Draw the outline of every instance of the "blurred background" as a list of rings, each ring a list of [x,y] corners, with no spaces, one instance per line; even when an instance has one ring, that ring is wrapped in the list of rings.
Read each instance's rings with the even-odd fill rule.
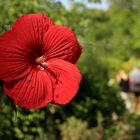
[[[75,98],[70,103],[65,106],[48,105],[47,107],[37,110],[29,110],[18,107],[16,112],[11,102],[0,92],[1,97],[0,98],[0,140],[140,140],[140,115],[139,117],[140,111],[137,96],[131,92],[126,94],[127,99],[122,97],[122,88],[120,84],[120,79],[117,73],[121,70],[125,71],[125,72],[128,77],[131,70],[135,64],[138,68],[140,65],[140,61],[139,57],[140,51],[140,0],[61,0],[0,0],[0,33],[2,33],[9,29],[14,21],[23,14],[32,13],[43,13],[50,17],[54,20],[55,24],[68,26],[74,31],[79,41],[83,47],[83,53],[77,64],[81,70],[83,77],[79,91]]]

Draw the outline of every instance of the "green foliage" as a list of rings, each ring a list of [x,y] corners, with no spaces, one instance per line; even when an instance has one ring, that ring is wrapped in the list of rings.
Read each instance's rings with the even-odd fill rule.
[[[69,118],[68,119],[65,123],[60,125],[61,134],[62,136],[62,140],[87,140],[88,138],[88,133],[87,122],[84,122],[80,120],[73,117]]]
[[[101,2],[101,0],[87,0],[90,2]]]
[[[134,114],[132,115],[130,115],[128,119],[131,120],[129,123],[131,127],[130,128],[130,136],[131,140],[140,140],[140,134],[138,133],[140,128],[140,117]]]

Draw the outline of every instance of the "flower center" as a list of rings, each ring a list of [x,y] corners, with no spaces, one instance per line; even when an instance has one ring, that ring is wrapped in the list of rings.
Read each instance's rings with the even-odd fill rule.
[[[36,58],[35,61],[38,65],[40,65],[45,62],[46,62],[47,59],[45,55],[43,55],[41,56]]]
[[[48,65],[46,61],[47,61],[47,57],[44,55],[41,56],[36,58],[35,61],[35,62],[41,70],[44,70],[44,67],[46,70],[47,65]]]

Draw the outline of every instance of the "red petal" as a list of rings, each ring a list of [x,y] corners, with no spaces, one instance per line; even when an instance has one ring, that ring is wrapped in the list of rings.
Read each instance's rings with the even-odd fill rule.
[[[0,79],[7,81],[15,80],[21,78],[22,78],[30,72],[33,64],[36,57],[41,55],[43,50],[42,45],[42,41],[44,34],[53,24],[50,18],[47,17],[42,14],[27,14],[18,19],[15,23],[10,31],[0,36]]]
[[[55,80],[53,80],[54,86],[54,97],[52,102],[51,103],[63,105],[69,102],[76,94],[79,88],[79,86],[81,79],[81,75],[79,69],[76,67],[77,66],[66,61],[58,59],[54,59],[56,60],[52,60],[48,61],[47,70],[51,73]]]
[[[20,80],[13,82],[4,82],[4,89],[7,95],[12,99],[14,103],[20,106],[27,108],[40,108],[46,106],[51,100],[52,102],[53,94],[52,81],[51,81],[49,73],[39,69],[40,68],[34,68],[30,73],[28,76],[26,76]]]
[[[43,43],[45,51],[47,55],[47,59],[58,58],[62,58],[60,59],[66,60],[72,63],[76,63],[81,53],[81,47],[78,42],[74,34],[71,30],[66,27],[62,26],[53,26],[49,28],[49,29],[45,34],[43,39]]]
[[[22,46],[17,45],[16,41],[14,39],[14,34],[10,31],[6,33],[1,37],[0,38],[0,79],[5,80],[3,81],[8,81],[18,79],[25,76],[26,75],[31,71],[32,65],[29,64],[28,56],[28,52],[22,48],[20,47]]]
[[[52,20],[48,17],[42,14],[28,14],[19,18],[13,26],[12,29],[15,32],[18,44],[30,51],[33,51],[35,53],[42,53],[42,43],[43,37],[45,33],[53,24]]]

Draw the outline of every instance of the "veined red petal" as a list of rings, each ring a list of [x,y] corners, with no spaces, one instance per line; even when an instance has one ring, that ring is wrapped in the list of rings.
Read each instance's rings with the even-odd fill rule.
[[[21,79],[16,81],[8,82],[4,82],[4,89],[6,94],[12,99],[15,104],[25,108],[40,108],[45,106],[50,102],[52,101],[53,96],[53,92],[52,81],[50,77],[51,77],[49,73],[42,70],[39,69],[41,68],[34,68],[28,75]]]
[[[1,38],[0,36],[0,79],[1,79],[5,81],[9,81],[21,78],[28,74],[31,70],[32,68],[32,64],[31,66],[28,57],[28,51],[24,50],[22,47],[17,44],[15,39],[14,38],[14,34],[9,31],[10,32],[6,32]]]
[[[18,19],[12,27],[12,31],[16,34],[17,42],[19,45],[30,51],[33,51],[34,53],[38,53],[40,57],[40,55],[42,52],[42,43],[43,37],[45,33],[46,32],[47,32],[50,27],[50,26],[54,25],[52,20],[48,17],[43,14],[26,14]]]
[[[22,78],[30,72],[32,68],[34,61],[35,58],[43,53],[42,43],[43,37],[45,33],[53,23],[50,18],[47,17],[42,14],[28,14],[19,18],[14,24],[11,30],[7,32],[0,36],[0,79],[7,81],[15,80],[21,78]]]
[[[55,79],[53,80],[54,92],[53,101],[51,103],[62,105],[64,105],[68,103],[76,94],[79,88],[79,86],[81,79],[81,75],[79,70],[76,66],[76,65],[70,63],[64,60],[59,59],[55,59],[47,62],[48,65],[46,67],[47,71],[49,71],[49,73],[54,77],[51,79]]]
[[[45,34],[43,39],[44,51],[46,52],[47,58],[48,59],[59,58],[68,61],[72,63],[76,63],[81,53],[81,47],[78,42],[74,34],[71,30],[64,26],[51,26],[47,32]]]

